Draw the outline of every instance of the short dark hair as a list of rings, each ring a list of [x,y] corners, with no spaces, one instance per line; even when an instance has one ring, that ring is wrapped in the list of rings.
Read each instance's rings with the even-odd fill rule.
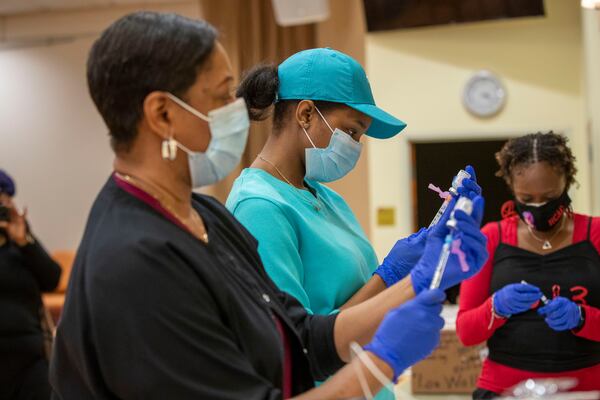
[[[245,72],[242,80],[236,92],[236,96],[244,98],[248,107],[250,119],[256,121],[264,120],[273,114],[273,129],[276,134],[284,127],[286,117],[300,101],[306,99],[290,100],[277,100],[277,95],[279,87],[278,67],[273,64],[260,64]],[[319,110],[324,113],[330,110],[345,106],[340,103],[312,100]]]
[[[16,187],[14,181],[10,175],[3,170],[0,169],[0,194],[4,193],[5,194],[11,197],[15,196],[16,191]]]
[[[575,177],[577,170],[575,165],[576,159],[568,145],[568,140],[565,136],[550,131],[546,133],[539,132],[530,134],[509,140],[503,147],[500,152],[496,153],[496,159],[501,169],[495,174],[499,177],[503,178],[508,185],[512,186],[512,174],[516,167],[539,162],[546,162],[563,173],[566,179],[566,189],[568,190],[572,184],[576,183]]]
[[[217,36],[216,28],[204,21],[194,20],[179,15],[150,12],[136,12],[125,16],[116,21],[102,33],[101,37],[93,44],[87,63],[87,77],[90,94],[95,104],[108,127],[112,146],[115,151],[128,151],[137,134],[137,128],[142,116],[144,98],[153,91],[167,91],[180,96],[195,82],[198,72],[205,63],[214,48]]]

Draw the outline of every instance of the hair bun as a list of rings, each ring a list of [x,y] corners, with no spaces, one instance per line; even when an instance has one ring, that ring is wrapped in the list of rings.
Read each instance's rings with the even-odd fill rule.
[[[249,112],[249,116],[251,120],[258,121],[263,120],[268,117],[270,108],[276,101],[279,87],[279,81],[277,67],[273,64],[264,64],[254,67],[246,72],[236,92],[237,97],[243,97],[246,102]]]

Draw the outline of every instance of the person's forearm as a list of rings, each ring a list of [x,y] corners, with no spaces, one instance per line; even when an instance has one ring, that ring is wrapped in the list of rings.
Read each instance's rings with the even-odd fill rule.
[[[458,337],[464,346],[470,346],[476,345],[486,341],[493,335],[495,331],[506,323],[507,319],[498,316],[492,313],[492,302],[490,297],[478,307],[467,310],[459,310],[456,322],[456,329]]]
[[[35,277],[42,292],[48,292],[54,290],[58,285],[61,273],[61,268],[49,255],[39,241],[36,240],[32,243],[24,246],[20,248],[21,253],[26,264]]]
[[[361,397],[364,395],[360,382],[358,374],[362,373],[372,394],[379,392],[383,386],[364,364],[362,361],[356,358],[320,386],[291,399],[294,400],[334,400]],[[363,353],[372,360],[374,364],[387,378],[391,380],[393,376],[393,371],[390,366],[374,354],[369,352]]]
[[[594,307],[588,306],[581,306],[585,308],[585,322],[583,326],[575,334],[578,336],[592,341],[596,341],[600,342],[600,309]]]
[[[345,303],[339,310],[344,310],[359,304],[367,300],[368,300],[382,292],[387,288],[382,278],[376,274],[371,277],[368,282]]]
[[[334,328],[334,336],[337,352],[341,359],[347,362],[350,360],[350,354],[349,345],[354,341],[363,346],[370,341],[386,313],[396,307],[415,297],[415,293],[412,284],[410,275],[401,281],[371,298],[357,305],[341,311],[336,320]]]

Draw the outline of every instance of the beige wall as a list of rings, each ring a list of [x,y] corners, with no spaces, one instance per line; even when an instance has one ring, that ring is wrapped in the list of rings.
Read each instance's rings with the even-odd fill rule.
[[[445,138],[489,137],[521,134],[530,130],[563,129],[570,137],[579,160],[581,188],[573,193],[576,208],[587,213],[595,203],[597,214],[600,210],[600,183],[592,187],[591,171],[588,165],[586,98],[596,99],[589,103],[596,158],[600,160],[600,124],[597,120],[600,89],[594,73],[600,64],[598,52],[587,51],[584,65],[583,49],[596,49],[600,41],[597,18],[593,15],[582,23],[578,2],[547,0],[548,17],[420,29],[367,35],[366,58],[363,43],[364,25],[361,0],[332,0],[332,13],[348,24],[324,23],[318,27],[318,45],[335,47],[365,62],[378,104],[407,121],[410,125],[401,136],[390,141],[369,140],[369,146],[356,171],[333,186],[347,199],[362,223],[370,233],[381,257],[397,238],[409,233],[411,228],[409,141]],[[101,30],[115,19],[137,7],[113,7],[96,10],[46,13],[0,18],[0,31],[5,39],[68,38],[51,44],[0,50],[0,168],[7,168],[18,180],[20,202],[29,206],[32,222],[36,231],[51,249],[75,248],[79,241],[90,204],[111,167],[112,158],[105,127],[89,99],[85,82],[85,63],[90,45]],[[492,120],[477,120],[464,111],[460,99],[464,83],[474,71],[486,67],[500,75],[508,90],[507,108]],[[199,17],[202,13],[200,1],[184,1],[167,5],[153,5],[152,9]],[[376,208],[394,206],[397,211],[396,225],[389,228],[377,227],[375,223]],[[593,82],[594,90],[582,90],[584,80]],[[600,176],[599,162],[595,167],[595,177]]]
[[[438,140],[499,137],[523,134],[532,131],[552,129],[564,131],[571,139],[572,146],[578,158],[580,188],[572,193],[576,210],[589,213],[591,207],[590,176],[584,106],[580,9],[578,1],[548,0],[546,4],[547,17],[437,27],[369,34],[367,38],[367,67],[377,103],[409,124],[403,135],[390,141],[371,140],[369,144],[370,195],[372,238],[379,255],[384,256],[397,238],[410,233],[412,228],[411,177],[409,140]],[[466,112],[461,103],[463,86],[473,72],[483,68],[492,70],[501,77],[507,89],[508,99],[505,109],[496,117],[485,120],[477,119]],[[397,211],[396,226],[383,228],[375,225],[375,215],[377,207],[394,206]],[[465,164],[470,160],[465,153]]]
[[[346,53],[358,60],[364,67],[365,59],[365,42],[366,24],[364,19],[363,4],[362,0],[330,0],[330,11],[333,18],[317,26],[317,46],[322,47],[330,47]],[[368,142],[365,137],[363,141],[363,151],[357,165],[353,171],[342,179],[327,185],[341,194],[348,203],[369,237],[371,232],[370,217],[370,200],[367,188],[369,180],[368,163],[369,153]]]
[[[591,149],[593,162],[591,173],[591,189],[592,207],[594,215],[600,215],[600,11],[582,9],[582,25],[583,33],[585,85],[587,124],[587,131],[591,145]]]
[[[17,179],[18,189],[17,201],[29,207],[30,219],[34,229],[48,249],[75,249],[79,242],[92,201],[110,172],[113,158],[109,145],[107,130],[88,95],[85,76],[85,65],[89,48],[102,30],[118,17],[140,8],[178,13],[198,19],[202,14],[201,0],[152,4],[146,7],[129,6],[67,11],[44,12],[0,18],[0,44],[7,41],[16,47],[0,49],[0,167],[9,171]],[[319,25],[316,31],[319,45],[333,47],[349,53],[364,62],[364,21],[362,11],[362,0],[332,0],[331,5],[335,19]],[[349,177],[331,185],[347,199],[365,230],[369,230],[367,150],[357,168]],[[354,28],[348,35],[348,24]]]
[[[18,203],[27,206],[34,231],[49,249],[75,249],[79,242],[92,201],[111,171],[112,159],[106,128],[87,93],[85,66],[88,51],[98,33],[121,15],[133,11],[135,7],[114,7],[90,11],[52,12],[3,18],[5,40],[46,39],[51,36],[70,39],[51,45],[36,43],[30,47],[0,50],[0,167],[9,171],[17,181]],[[165,6],[157,5],[151,8],[162,11],[172,11],[194,17],[199,17],[198,1]]]

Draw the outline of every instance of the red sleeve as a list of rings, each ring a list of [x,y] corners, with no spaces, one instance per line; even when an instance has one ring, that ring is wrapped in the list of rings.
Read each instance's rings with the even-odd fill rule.
[[[591,226],[590,231],[590,240],[600,255],[600,217],[593,217]]]
[[[600,309],[586,305],[581,305],[585,312],[585,322],[583,327],[578,331],[574,334],[583,338],[594,341],[600,341]]]
[[[490,284],[493,267],[493,262],[495,250],[499,242],[499,233],[497,223],[489,223],[482,230],[488,239],[487,248],[489,255],[488,260],[479,273],[473,277],[463,282],[461,286],[460,293],[459,311],[457,318],[456,327],[458,336],[462,343],[467,346],[479,344],[490,338],[496,329],[503,325],[507,321],[504,319],[493,318],[491,299],[489,295]]]
[[[579,331],[575,333],[577,336],[594,341],[600,341],[600,309],[586,305],[582,305],[585,311],[585,324]],[[600,255],[600,217],[593,217],[590,233],[590,240]]]

